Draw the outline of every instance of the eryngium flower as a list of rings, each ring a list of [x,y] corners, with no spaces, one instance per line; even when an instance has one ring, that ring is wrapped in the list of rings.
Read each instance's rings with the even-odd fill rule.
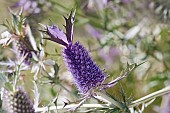
[[[97,66],[90,56],[87,50],[78,42],[77,42],[73,44],[72,42],[73,32],[74,14],[72,12],[69,17],[70,18],[65,18],[66,22],[66,27],[65,25],[66,30],[66,34],[62,32],[59,28],[54,25],[50,26],[47,26],[46,30],[45,32],[52,38],[46,38],[64,46],[66,47],[63,50],[63,56],[68,69],[72,74],[76,85],[80,93],[85,94],[89,92],[91,90],[102,84],[105,78],[104,74],[105,73],[100,70],[99,66]]]
[[[78,42],[69,45],[71,46],[66,48],[63,50],[63,55],[65,59],[66,64],[68,68],[72,74],[75,80],[76,85],[78,89],[81,93],[85,93],[89,91],[89,90],[94,88],[102,83],[104,79],[104,73],[100,70],[99,66],[96,65],[89,55],[87,50]]]
[[[33,104],[25,92],[20,89],[17,90],[17,91],[13,93],[9,91],[5,91],[3,101],[3,103],[6,105],[4,106],[7,111],[7,113],[35,113],[35,111],[33,105]]]

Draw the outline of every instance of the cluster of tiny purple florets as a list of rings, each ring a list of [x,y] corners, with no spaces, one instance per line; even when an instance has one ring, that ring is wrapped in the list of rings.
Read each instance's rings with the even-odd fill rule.
[[[69,70],[72,74],[74,78],[76,86],[77,86],[78,90],[82,93],[87,93],[90,89],[94,88],[99,85],[104,81],[104,73],[100,70],[99,66],[96,65],[89,55],[87,50],[78,42],[77,42],[72,45],[64,49],[63,54],[66,64]]]

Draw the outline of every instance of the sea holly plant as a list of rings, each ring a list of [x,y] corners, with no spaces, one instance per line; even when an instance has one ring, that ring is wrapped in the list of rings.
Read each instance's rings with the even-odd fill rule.
[[[72,12],[71,12],[68,18],[64,17],[66,22],[66,27],[65,25],[66,31],[66,33],[65,33],[58,28],[58,27],[53,24],[52,26],[47,26],[44,31],[46,34],[50,36],[50,38],[45,38],[52,41],[53,41],[62,45],[65,47],[62,52],[65,63],[69,71],[71,72],[74,79],[74,82],[80,94],[84,96],[84,98],[75,109],[84,103],[85,100],[95,95],[95,91],[96,89],[101,90],[107,87],[110,87],[116,84],[118,81],[127,76],[127,74],[123,74],[123,75],[108,83],[104,83],[105,79],[106,79],[105,72],[102,71],[96,64],[92,59],[89,54],[87,50],[78,42],[73,43],[73,33],[74,19],[75,11],[74,11]]]
[[[120,80],[125,78],[126,80],[130,79],[130,82],[133,83],[132,78],[135,73],[138,77],[138,73],[136,74],[136,69],[140,68],[149,61],[145,61],[141,63],[127,63],[127,65],[121,65],[120,70],[124,70],[120,73],[120,72],[113,71],[119,69],[119,65],[113,69],[112,73],[107,74],[106,70],[102,69],[95,61],[96,59],[91,57],[91,51],[82,45],[81,41],[73,42],[73,36],[75,20],[75,11],[71,11],[68,17],[63,17],[66,23],[65,27],[65,31],[63,31],[58,27],[52,23],[52,25],[43,25],[44,28],[39,36],[35,36],[32,32],[29,22],[29,18],[23,18],[22,10],[16,13],[14,13],[10,10],[12,17],[12,21],[6,20],[3,24],[7,29],[1,34],[0,43],[4,47],[3,50],[10,49],[14,53],[14,58],[8,59],[6,55],[0,62],[2,70],[0,68],[0,112],[15,113],[32,113],[61,112],[59,113],[75,111],[76,112],[87,112],[112,113],[116,112],[131,113],[140,113],[144,112],[145,108],[151,104],[158,97],[170,93],[170,85],[163,88],[136,100],[134,99],[136,95],[133,92],[130,97],[123,85],[127,85],[129,91],[129,82],[127,81],[122,85]],[[63,47],[61,53],[62,57],[56,54],[50,55],[51,51],[49,46],[44,44],[50,40],[57,43]],[[110,38],[106,37],[104,38],[110,39],[105,43],[101,43],[101,47],[112,47],[113,43],[118,43]],[[102,35],[89,27],[87,28],[97,37],[98,41],[103,40],[103,35]],[[58,65],[58,59],[62,59],[64,60],[67,71],[63,70],[64,65]],[[34,0],[29,0],[24,2],[34,4]],[[38,38],[39,44],[35,41],[34,37]],[[72,83],[77,87],[72,87]],[[6,65],[6,71],[3,70]],[[80,17],[80,10],[78,10],[79,15]],[[112,62],[111,65],[115,66]],[[108,31],[112,33],[112,30]],[[131,35],[131,33],[126,33]],[[119,91],[116,90],[117,87]],[[32,99],[28,97],[33,97]]]
[[[50,40],[59,44],[63,46],[64,48],[62,51],[63,58],[67,68],[71,73],[74,80],[74,84],[75,84],[77,88],[79,93],[82,97],[82,99],[80,99],[79,103],[75,105],[75,104],[71,105],[72,102],[68,102],[64,107],[63,109],[72,110],[77,110],[80,106],[88,108],[85,103],[87,99],[94,98],[102,102],[107,103],[106,105],[91,105],[92,110],[93,110],[99,106],[100,106],[98,110],[113,111],[129,112],[135,110],[132,108],[141,104],[148,105],[154,101],[151,99],[153,99],[165,93],[170,91],[169,87],[162,90],[158,92],[156,92],[138,100],[134,101],[131,101],[127,100],[123,95],[123,102],[115,98],[108,95],[105,91],[105,89],[109,88],[117,84],[120,80],[124,78],[132,71],[143,63],[137,64],[133,64],[129,65],[127,62],[127,67],[117,78],[110,82],[105,82],[105,80],[110,76],[106,76],[106,73],[102,70],[99,67],[93,60],[84,46],[79,42],[77,42],[73,43],[73,30],[75,15],[75,11],[72,11],[69,16],[68,18],[64,17],[66,23],[65,27],[66,31],[65,33],[52,23],[52,26],[45,26],[45,30],[41,30],[50,37],[44,39]],[[45,107],[43,108],[39,108],[38,111],[44,110],[48,109]],[[51,107],[49,109],[53,110],[56,108]],[[150,101],[148,100],[152,100],[148,103],[144,104],[144,103]],[[59,107],[55,107],[59,109],[61,108]],[[166,90],[165,92],[163,91]],[[143,107],[142,110],[144,109]],[[140,109],[139,112],[141,111]]]
[[[65,63],[69,71],[71,72],[74,79],[74,82],[80,94],[84,96],[84,99],[79,103],[77,107],[73,108],[75,109],[84,103],[86,99],[87,99],[93,96],[93,98],[96,94],[95,90],[98,89],[99,91],[105,88],[111,87],[111,86],[115,85],[118,81],[127,76],[129,72],[131,72],[135,67],[136,69],[137,65],[134,65],[134,67],[130,69],[130,68],[120,76],[114,80],[108,83],[104,83],[104,82],[107,77],[106,75],[92,59],[89,54],[87,50],[78,42],[73,43],[73,33],[74,19],[75,11],[73,12],[71,12],[68,18],[64,17],[66,22],[66,27],[65,25],[66,31],[66,33],[65,33],[58,28],[58,27],[53,24],[52,26],[47,26],[44,31],[46,34],[50,36],[50,38],[45,38],[52,41],[53,41],[62,45],[65,47],[62,52]],[[122,108],[119,102],[115,104],[120,108]]]

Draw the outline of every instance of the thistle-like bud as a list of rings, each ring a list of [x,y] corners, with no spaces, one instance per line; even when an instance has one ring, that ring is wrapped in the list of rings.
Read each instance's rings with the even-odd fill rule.
[[[24,55],[25,58],[24,61],[26,64],[30,64],[30,58],[32,58],[32,52],[36,54],[37,54],[37,48],[35,40],[32,34],[31,29],[29,25],[30,24],[25,23],[25,18],[23,18],[22,13],[22,11],[21,11],[18,13],[14,13],[11,11],[10,11],[12,15],[12,22],[10,26],[8,21],[7,21],[2,24],[3,25],[8,28],[8,31],[3,32],[1,35],[2,38],[0,38],[0,45],[1,43],[3,47],[7,47],[9,44],[13,42],[13,50],[16,54],[16,56],[17,60],[21,59]]]
[[[16,54],[18,57],[19,59],[21,56],[25,56],[26,54],[25,60],[24,58],[24,63],[29,64],[31,63],[30,59],[32,58],[32,52],[37,53],[33,48],[30,42],[29,37],[28,35],[25,35],[24,38],[17,40],[15,41],[17,42],[12,43],[15,45],[13,46],[14,48],[12,49],[16,50]]]
[[[65,25],[66,30],[66,34],[62,32],[59,28],[54,25],[50,26],[47,26],[47,30],[46,33],[52,38],[47,38],[50,40],[65,46],[65,47],[63,50],[63,56],[68,69],[72,74],[76,85],[80,93],[84,94],[88,93],[91,89],[93,89],[102,84],[105,78],[104,73],[100,70],[99,66],[97,66],[90,56],[87,50],[78,42],[77,42],[73,44],[72,42],[73,32],[74,14],[72,12],[69,17],[70,18],[65,18],[66,22],[66,27]]]
[[[16,52],[17,59],[19,59],[24,56],[25,56],[25,60],[23,61],[27,64],[28,64],[32,63],[30,62],[30,58],[32,58],[32,52],[36,54],[37,54],[37,48],[36,43],[31,31],[29,24],[26,24],[24,20],[25,20],[21,15],[23,14],[14,14],[11,10],[12,16],[12,25],[11,25],[12,27],[9,27],[7,23],[9,22],[2,24],[5,26],[8,28],[9,28],[8,31],[5,31],[5,32],[1,34],[2,38],[0,38],[0,44],[4,45],[2,46],[4,47],[8,46],[12,41],[13,43],[13,47],[15,54]],[[11,28],[13,29],[9,29]]]
[[[20,89],[18,90],[13,93],[5,90],[3,98],[3,101],[4,107],[7,112],[8,113],[35,113],[35,111],[33,105],[33,104],[25,92]]]

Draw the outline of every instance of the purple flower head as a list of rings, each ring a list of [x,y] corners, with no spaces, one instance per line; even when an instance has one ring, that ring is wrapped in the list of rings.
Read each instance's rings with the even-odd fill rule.
[[[73,76],[75,80],[75,83],[78,89],[81,93],[86,93],[91,89],[95,88],[96,86],[101,85],[104,80],[104,73],[100,70],[99,66],[96,65],[89,55],[87,50],[78,42],[77,42],[63,50],[63,56],[68,69],[69,69]]]
[[[99,66],[97,66],[90,56],[87,50],[78,42],[74,43],[74,44],[72,43],[73,37],[73,31],[74,17],[74,13],[71,12],[69,18],[65,18],[66,22],[66,27],[65,25],[66,31],[66,33],[64,33],[57,27],[53,25],[50,27],[51,26],[47,26],[47,30],[46,33],[50,36],[49,40],[53,41],[62,45],[66,47],[63,50],[63,56],[68,69],[72,74],[76,85],[80,93],[84,94],[88,93],[91,89],[93,89],[102,84],[105,78],[104,74],[102,70],[100,70]]]

